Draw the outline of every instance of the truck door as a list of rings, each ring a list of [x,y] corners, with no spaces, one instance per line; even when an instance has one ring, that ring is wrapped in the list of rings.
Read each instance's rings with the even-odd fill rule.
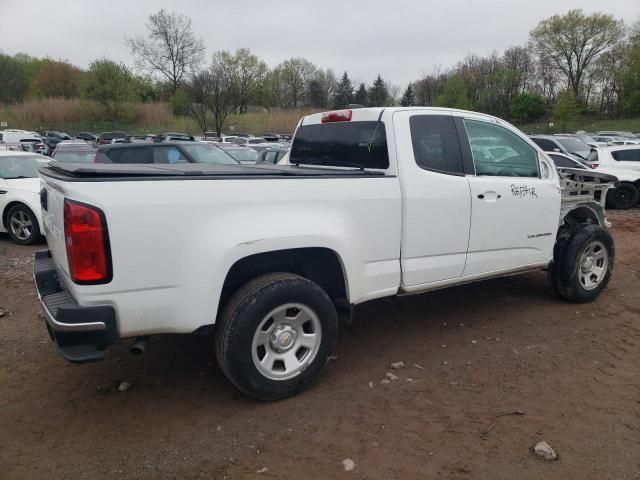
[[[496,121],[491,122],[484,119],[464,118],[461,142],[468,142],[475,167],[475,175],[468,177],[471,193],[471,225],[467,258],[464,276],[469,276],[516,269],[549,261],[553,255],[553,248],[559,223],[561,200],[559,181],[555,170],[541,154],[515,131],[502,126]]]
[[[396,136],[396,149],[402,196],[402,228],[401,253],[402,285],[410,290],[421,285],[458,278],[462,275],[465,264],[470,224],[470,198],[469,185],[464,173],[461,150],[453,117],[447,111],[395,111],[393,118]]]

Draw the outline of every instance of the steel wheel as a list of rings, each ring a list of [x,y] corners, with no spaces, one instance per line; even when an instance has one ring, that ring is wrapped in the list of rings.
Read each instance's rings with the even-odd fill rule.
[[[608,253],[603,243],[599,241],[595,241],[587,246],[582,255],[579,262],[579,277],[581,285],[587,290],[592,290],[596,288],[605,276],[608,266]]]
[[[28,241],[32,235],[33,231],[33,224],[31,219],[25,210],[17,210],[9,217],[9,226],[13,235],[20,241]]]
[[[321,324],[315,312],[305,305],[296,303],[290,303],[278,307],[265,316],[254,333],[251,349],[253,362],[260,374],[272,380],[288,380],[302,373],[313,361],[321,345],[322,333]]]

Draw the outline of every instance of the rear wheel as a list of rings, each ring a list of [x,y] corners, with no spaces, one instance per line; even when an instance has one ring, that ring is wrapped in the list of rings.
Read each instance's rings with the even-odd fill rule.
[[[337,341],[337,314],[332,301],[321,287],[305,278],[290,273],[275,273],[257,277],[238,290],[228,302],[216,328],[216,355],[221,368],[230,381],[244,393],[254,398],[267,401],[281,399],[300,393],[310,386],[317,378],[335,349]]]
[[[621,182],[618,186],[610,190],[607,194],[607,206],[616,209],[628,209],[633,207],[637,204],[640,197],[640,192],[634,184],[629,182]]]
[[[558,295],[568,300],[581,303],[593,300],[605,289],[609,281],[613,267],[614,259],[614,246],[612,237],[606,229],[597,225],[583,225],[572,230],[567,237],[558,239],[554,253],[554,260],[549,271],[549,275],[552,286]]]
[[[38,222],[34,213],[25,205],[19,204],[12,207],[7,214],[6,225],[9,234],[14,242],[23,245],[29,245],[37,243],[42,239]]]

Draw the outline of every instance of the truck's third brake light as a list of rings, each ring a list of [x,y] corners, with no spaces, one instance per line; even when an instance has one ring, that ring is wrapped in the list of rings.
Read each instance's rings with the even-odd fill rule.
[[[339,110],[327,112],[323,113],[321,119],[321,123],[329,123],[338,122],[351,121],[352,117],[352,110],[348,109],[343,110]]]
[[[70,276],[75,283],[84,284],[106,283],[111,280],[111,268],[110,255],[108,251],[108,235],[103,214],[100,210],[94,207],[66,199],[64,205],[64,220],[65,240]]]

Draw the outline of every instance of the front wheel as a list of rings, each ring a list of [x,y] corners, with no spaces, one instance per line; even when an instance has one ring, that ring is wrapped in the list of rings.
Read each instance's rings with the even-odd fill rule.
[[[554,254],[554,259],[549,271],[552,286],[556,293],[567,300],[579,303],[591,301],[598,297],[608,284],[613,268],[615,251],[612,237],[606,229],[597,225],[583,225],[572,230],[568,236],[559,239]]]
[[[19,204],[11,207],[7,215],[6,224],[8,232],[14,242],[21,245],[31,245],[40,242],[42,238],[37,218],[33,212],[25,205]]]
[[[216,328],[216,354],[219,365],[227,377],[239,390],[254,398],[266,401],[282,399],[302,392],[315,381],[335,350],[337,342],[338,321],[334,304],[323,289],[313,282],[297,275],[286,273],[275,273],[257,277],[238,290],[228,302]]]

